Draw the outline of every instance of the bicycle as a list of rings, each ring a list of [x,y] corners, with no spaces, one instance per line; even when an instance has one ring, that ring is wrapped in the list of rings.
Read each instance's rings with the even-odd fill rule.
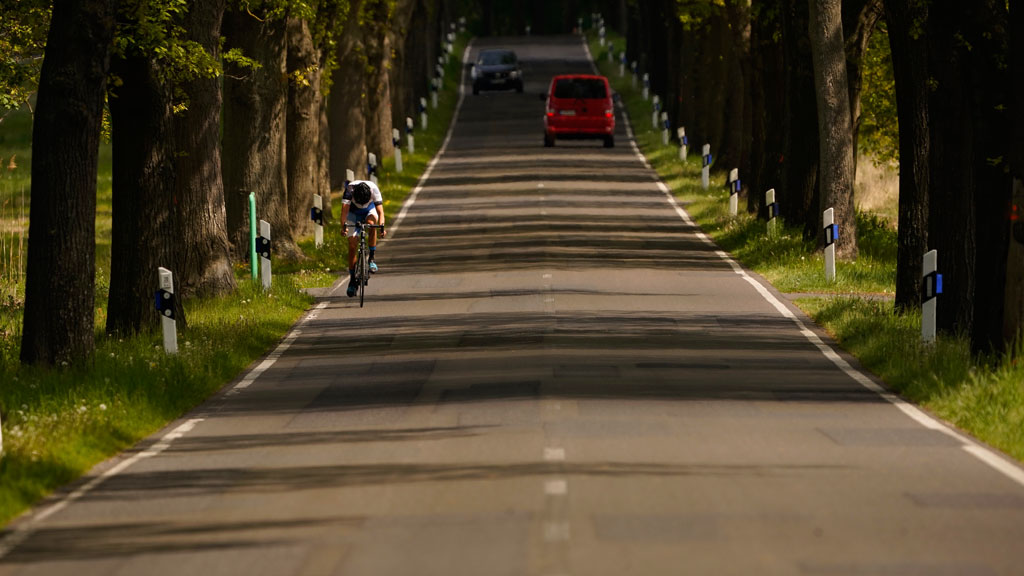
[[[362,223],[360,224],[355,224],[358,235],[358,248],[355,272],[355,281],[358,282],[358,290],[360,307],[363,307],[364,301],[365,286],[368,284],[370,274],[369,265],[369,256],[368,233],[367,229],[378,229],[383,235],[384,229],[384,225],[370,224]]]

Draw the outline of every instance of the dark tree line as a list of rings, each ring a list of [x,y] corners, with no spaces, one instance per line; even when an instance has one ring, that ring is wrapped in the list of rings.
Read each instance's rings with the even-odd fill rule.
[[[302,259],[296,240],[309,231],[308,213],[315,193],[328,203],[351,167],[361,174],[368,152],[391,155],[391,133],[427,92],[442,41],[456,17],[456,0],[197,0],[184,4],[162,0],[56,0],[52,7],[35,113],[30,230],[22,360],[27,363],[69,363],[87,357],[93,350],[94,310],[96,175],[104,106],[109,110],[113,163],[113,225],[107,333],[131,334],[155,325],[158,317],[151,303],[158,266],[175,272],[179,322],[185,320],[180,300],[197,295],[221,294],[235,289],[233,263],[248,259],[249,193],[256,195],[258,216],[272,224],[275,254]]]
[[[1021,335],[1024,319],[1024,224],[1020,224],[1024,154],[1022,25],[1024,6],[997,0],[970,2],[934,2],[925,0],[767,0],[762,2],[691,0],[630,1],[625,19],[617,16],[618,1],[601,3],[608,22],[628,37],[627,55],[651,76],[652,91],[665,99],[673,125],[685,125],[692,144],[712,143],[719,165],[739,167],[748,191],[747,210],[762,213],[762,192],[774,187],[785,219],[803,225],[807,238],[820,238],[822,208],[834,206],[841,225],[841,256],[856,258],[855,230],[852,202],[852,170],[858,138],[864,52],[875,26],[884,20],[889,30],[899,121],[900,181],[896,309],[903,312],[921,305],[921,259],[926,250],[937,249],[946,289],[938,304],[940,330],[969,335],[974,352],[1003,351]],[[842,82],[846,93],[821,91]],[[1022,234],[1014,240],[1014,225]]]

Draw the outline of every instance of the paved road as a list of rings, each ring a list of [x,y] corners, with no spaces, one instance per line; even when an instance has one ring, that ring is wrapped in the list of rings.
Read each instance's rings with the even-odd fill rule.
[[[590,70],[579,40],[510,40],[526,63],[527,91],[466,96],[450,143],[403,221],[380,250],[381,273],[371,282],[363,310],[339,290],[323,299],[274,354],[233,387],[120,460],[111,461],[70,499],[26,522],[1,545],[0,574],[474,575],[773,574],[1019,574],[1024,572],[1024,484],[1018,469],[878,390],[820,342],[824,337],[774,291],[718,254],[677,209],[630,146],[621,120],[615,150],[587,141],[542,148],[540,92],[553,72]]]

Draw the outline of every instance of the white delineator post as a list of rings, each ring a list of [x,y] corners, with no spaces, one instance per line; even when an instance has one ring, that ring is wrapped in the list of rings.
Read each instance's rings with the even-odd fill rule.
[[[178,350],[175,313],[175,303],[172,271],[160,266],[158,273],[159,288],[157,292],[157,309],[161,316],[161,326],[165,352],[169,354],[176,354]]]
[[[270,223],[260,219],[259,224],[260,236],[257,240],[257,249],[259,253],[260,261],[260,275],[263,288],[268,291],[271,287],[272,276],[271,263],[271,232]]]
[[[643,85],[642,92],[643,100],[645,101],[649,100],[649,73],[643,73]]]
[[[619,56],[620,63],[619,70],[619,77],[624,77],[625,73],[626,60],[626,56],[624,51],[620,51]]]
[[[652,114],[652,130],[658,131],[658,121],[660,113],[661,105],[660,100],[660,96],[654,95],[652,98],[652,103],[653,107]]]
[[[777,218],[779,211],[775,196],[776,194],[774,188],[767,190],[765,196],[765,204],[768,216],[767,229],[767,233],[769,237],[775,237],[777,233],[776,229],[777,223],[776,217]]]
[[[704,144],[702,150],[702,167],[701,178],[702,188],[706,191],[709,187],[709,182],[710,166],[712,162],[712,156],[710,150],[710,144]]]
[[[669,143],[669,123],[668,116],[667,112],[662,111],[661,115],[662,133],[662,139],[663,145],[667,146]]]
[[[436,110],[438,107],[438,92],[440,80],[440,77],[436,77],[431,80],[431,107]],[[440,71],[442,66],[438,65],[436,70]]]
[[[314,194],[313,199],[313,208],[311,212],[311,218],[314,223],[314,229],[315,247],[320,248],[323,244],[323,204],[321,195],[317,194]]]
[[[688,150],[688,140],[686,134],[685,127],[678,127],[677,130],[677,136],[680,143],[679,155],[679,159],[685,162],[687,160]]]
[[[420,118],[421,130],[426,131],[428,126],[427,111],[427,103],[425,97],[420,97]]]
[[[838,229],[834,221],[834,209],[830,208],[824,211],[823,218],[825,247],[824,251],[825,263],[825,272],[826,280],[830,282],[835,281],[836,276],[835,257],[835,244],[838,238]]]
[[[367,178],[375,184],[379,183],[378,182],[377,175],[377,156],[373,153],[368,153]]]
[[[406,118],[407,141],[407,145],[408,153],[411,155],[415,153],[414,128],[414,120],[410,117]]]
[[[346,184],[347,184],[354,181],[355,180],[355,176],[354,171],[350,169],[346,169]]]
[[[942,275],[937,273],[937,250],[931,250],[924,255],[923,260],[922,313],[922,322],[921,326],[922,340],[925,344],[934,342],[936,335],[937,295],[942,293]]]
[[[398,128],[393,128],[392,133],[392,138],[395,156],[395,168],[397,173],[403,173],[403,167],[400,132]]]
[[[637,61],[633,60],[630,65],[631,71],[631,85],[633,89],[637,88],[638,77],[637,72],[637,65],[638,67]]]
[[[607,53],[607,58],[608,64],[614,64],[614,44],[609,41]]]
[[[738,173],[738,168],[730,170],[727,182],[727,186],[730,194],[729,199],[729,212],[731,216],[737,216],[738,212],[738,200],[739,192],[741,188],[741,184]]]

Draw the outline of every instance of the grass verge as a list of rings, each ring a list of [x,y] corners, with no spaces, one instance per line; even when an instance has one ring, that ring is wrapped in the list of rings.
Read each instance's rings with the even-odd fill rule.
[[[896,233],[883,215],[858,213],[858,243],[861,255],[856,262],[837,262],[837,281],[825,282],[823,257],[813,243],[803,241],[800,229],[783,225],[770,236],[764,222],[749,214],[730,217],[724,171],[712,171],[712,184],[707,191],[700,186],[700,156],[691,154],[686,162],[679,160],[677,143],[666,146],[650,120],[653,108],[631,84],[630,76],[619,77],[617,64],[607,63],[607,51],[592,34],[588,44],[602,74],[607,76],[621,96],[632,122],[639,148],[682,205],[708,235],[746,267],[762,275],[780,291],[835,294],[826,298],[799,298],[794,302],[829,333],[845,350],[857,357],[862,366],[880,377],[893,390],[960,429],[1024,462],[1024,346],[1003,358],[972,358],[966,338],[942,334],[933,345],[923,345],[920,338],[920,316],[916,314],[896,315],[891,300],[874,298],[894,294],[896,261]],[[626,45],[621,37],[608,37],[618,47]]]
[[[0,525],[8,522],[54,490],[82,475],[96,464],[130,446],[189,411],[225,385],[278,342],[313,301],[303,289],[331,285],[344,267],[347,245],[340,236],[340,201],[334,203],[335,213],[325,231],[325,245],[317,250],[311,237],[299,242],[308,258],[300,262],[275,262],[274,288],[265,292],[249,281],[246,267],[238,267],[239,289],[232,295],[183,302],[190,326],[179,334],[179,355],[164,355],[158,331],[121,340],[103,335],[110,256],[110,159],[108,146],[101,157],[97,203],[97,346],[94,356],[84,364],[54,369],[21,366],[18,362],[24,289],[23,269],[17,268],[18,254],[9,248],[18,213],[0,210],[0,232],[6,240],[0,246],[15,256],[1,258],[0,311],[0,404],[4,450],[0,463]],[[416,154],[404,156],[404,173],[395,172],[393,158],[384,159],[379,176],[389,220],[395,216],[442,143],[455,109],[465,37],[457,40],[437,109],[429,110],[429,128],[416,131]],[[11,122],[9,117],[0,127],[0,157],[16,156],[17,167],[0,176],[0,206],[29,193],[28,169],[31,151],[29,122]]]

